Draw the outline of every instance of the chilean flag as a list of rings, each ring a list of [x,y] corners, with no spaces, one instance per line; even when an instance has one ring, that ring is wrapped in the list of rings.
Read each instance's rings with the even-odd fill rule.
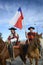
[[[22,25],[23,15],[21,8],[19,8],[15,15],[10,22],[12,24],[16,27],[20,29],[22,29]]]

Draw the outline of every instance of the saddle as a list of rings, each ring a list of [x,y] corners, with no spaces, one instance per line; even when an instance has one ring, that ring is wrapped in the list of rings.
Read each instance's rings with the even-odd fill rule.
[[[16,49],[20,48],[20,43],[19,45],[20,41],[19,41],[17,42],[16,43],[16,44],[12,47]]]

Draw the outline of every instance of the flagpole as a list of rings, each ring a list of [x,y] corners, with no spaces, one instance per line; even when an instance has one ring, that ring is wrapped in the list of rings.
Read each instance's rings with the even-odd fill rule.
[[[24,26],[25,36],[27,35],[26,29],[25,25],[26,26],[24,21],[23,25],[24,23],[23,28]]]
[[[36,30],[38,34],[38,27],[34,21],[34,25],[36,29]]]

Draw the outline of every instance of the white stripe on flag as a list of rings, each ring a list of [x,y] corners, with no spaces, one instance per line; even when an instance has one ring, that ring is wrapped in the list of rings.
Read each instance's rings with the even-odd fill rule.
[[[18,19],[21,15],[22,14],[18,11],[17,11],[14,17],[10,20],[9,24],[14,25],[15,25]]]

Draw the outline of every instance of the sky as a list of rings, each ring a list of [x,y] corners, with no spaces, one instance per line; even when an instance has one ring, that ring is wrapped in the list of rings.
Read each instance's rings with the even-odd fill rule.
[[[28,31],[28,27],[33,26],[35,27],[35,30],[33,31],[40,33],[38,34],[43,33],[43,0],[0,0],[0,31],[2,34],[3,40],[6,41],[10,33],[11,32],[7,29],[13,26],[9,24],[9,21],[15,16],[16,12],[17,11],[19,7],[21,7],[23,14],[24,18],[22,23],[23,27],[22,30],[17,29],[16,33],[17,32],[19,34],[20,40],[25,40],[26,39],[25,34],[25,29],[27,33]]]

